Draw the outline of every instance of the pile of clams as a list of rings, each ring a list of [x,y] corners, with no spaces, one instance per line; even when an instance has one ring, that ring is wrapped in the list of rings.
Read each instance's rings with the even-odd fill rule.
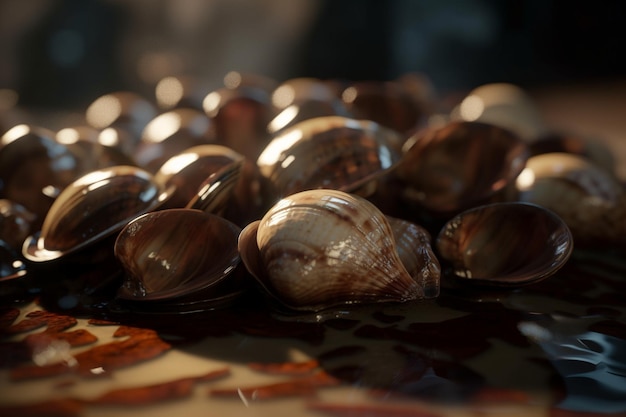
[[[547,130],[522,90],[501,83],[473,91],[447,114],[436,114],[436,95],[424,78],[411,73],[386,83],[356,83],[300,78],[280,82],[231,71],[221,85],[203,98],[189,95],[194,89],[181,84],[180,97],[164,106],[162,86],[157,91],[159,102],[128,92],[116,92],[96,99],[87,111],[82,133],[86,143],[68,146],[56,132],[33,125],[14,126],[0,140],[1,286],[5,276],[40,274],[97,259],[113,264],[121,278],[110,303],[133,311],[174,314],[229,307],[245,294],[256,294],[271,305],[300,312],[365,304],[421,302],[438,297],[451,284],[483,289],[528,286],[552,276],[568,261],[575,247],[600,241],[623,242],[626,229],[626,196],[610,165],[604,167],[583,154],[544,145]],[[14,170],[16,156],[31,168]],[[510,121],[529,120],[526,130]],[[80,164],[86,154],[100,155]]]

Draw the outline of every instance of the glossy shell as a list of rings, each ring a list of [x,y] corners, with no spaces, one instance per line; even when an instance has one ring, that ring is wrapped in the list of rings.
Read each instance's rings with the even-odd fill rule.
[[[175,208],[185,207],[196,195],[201,185],[212,175],[220,171],[225,167],[238,162],[243,162],[244,157],[230,148],[215,144],[205,144],[188,148],[168,159],[155,174],[155,180],[165,188],[174,187],[174,193],[168,201],[168,207]]]
[[[195,209],[218,215],[223,215],[238,183],[241,177],[241,173],[244,160],[234,161],[218,170],[207,178],[198,188],[197,192],[189,201],[185,208]]]
[[[79,172],[83,175],[91,171],[117,165],[135,165],[135,162],[126,154],[116,147],[100,142],[101,131],[86,125],[79,125],[77,126],[67,127],[57,131],[55,138],[57,142],[67,146],[76,157],[80,164]],[[118,143],[113,141],[113,145]]]
[[[114,252],[126,271],[124,283],[118,295],[120,298],[139,301],[162,301],[180,298],[216,285],[230,275],[240,262],[237,244],[240,228],[220,217],[196,210],[184,209],[168,209],[145,214],[134,219],[123,228],[115,243]]]
[[[577,245],[589,245],[626,242],[626,194],[622,185],[610,172],[583,157],[567,153],[547,153],[531,157],[528,161],[526,167],[517,180],[520,201],[538,204],[555,212],[567,223],[575,238]]]
[[[64,189],[54,203],[45,219],[40,233],[27,238],[24,244],[23,253],[28,260],[38,262],[53,260],[78,250],[118,231],[129,221],[137,216],[157,208],[167,199],[172,190],[165,191],[159,187],[150,173],[139,168],[131,166],[116,166],[105,169],[94,171],[78,179]]]
[[[54,132],[35,126],[21,124],[14,127],[5,133],[0,139],[0,198],[8,199],[22,205],[37,216],[36,223],[40,226],[50,207],[60,191],[82,174],[80,162],[74,153],[66,146],[56,141]]]
[[[401,154],[401,139],[398,133],[369,121],[361,121],[338,116],[328,116],[303,121],[279,133],[262,152],[257,161],[260,171],[276,189],[279,196],[286,196],[303,190],[323,188],[352,192],[391,169],[399,161]]]
[[[497,203],[477,207],[463,212],[451,219],[441,230],[436,240],[436,247],[447,277],[452,277],[474,284],[497,286],[519,286],[535,283],[552,275],[566,263],[573,251],[573,238],[567,226],[560,217],[548,210],[536,205],[514,202],[510,203]]]
[[[288,128],[302,121],[318,117],[335,116],[351,117],[351,114],[340,101],[334,101],[332,102],[320,100],[308,100],[297,103],[295,103],[281,110],[269,123],[267,128],[268,132],[275,135],[280,131]]]
[[[517,85],[509,83],[489,83],[477,87],[470,92],[453,111],[451,116],[453,120],[475,121],[495,125],[513,132],[526,142],[530,142],[547,133],[546,125],[534,100],[527,91]]]
[[[33,223],[35,219],[35,215],[19,204],[6,199],[0,199],[0,240],[6,243],[9,247],[18,252],[27,236],[33,232]]]
[[[208,94],[203,101],[203,107],[205,112],[215,126],[216,137],[219,142],[235,150],[251,160],[255,160],[269,139],[267,125],[274,116],[276,110],[272,107],[269,92],[256,86],[246,85],[240,85],[234,88],[226,87],[218,89]]]
[[[502,198],[499,194],[509,187],[514,188],[514,180],[522,170],[528,157],[527,146],[514,134],[496,126],[475,122],[452,122],[440,127],[431,127],[415,135],[408,143],[406,151],[395,173],[406,185],[404,196],[408,201],[415,203],[433,213],[455,213],[471,207],[489,202],[495,198]]]
[[[137,143],[145,126],[158,114],[158,110],[155,104],[138,94],[130,91],[116,91],[101,96],[95,99],[87,108],[85,114],[85,119],[89,125],[99,130],[110,128],[114,128],[121,129],[129,133],[132,138],[130,142],[124,144],[123,151],[131,151]]]
[[[344,90],[341,97],[355,118],[371,120],[402,133],[412,134],[425,119],[426,111],[400,83],[395,81],[378,82],[372,81],[364,81],[355,83]]]
[[[246,227],[240,236],[239,247],[245,265],[265,288],[280,301],[291,308],[305,310],[318,310],[342,304],[409,301],[436,295],[433,290],[426,290],[407,272],[396,251],[392,230],[385,216],[372,204],[357,196],[334,190],[309,190],[284,198],[268,211],[262,219]]]
[[[170,158],[191,147],[215,142],[215,135],[212,122],[202,111],[188,108],[180,108],[168,111],[153,118],[145,127],[142,132],[141,139],[133,153],[133,158],[137,164],[150,172],[155,173]]]

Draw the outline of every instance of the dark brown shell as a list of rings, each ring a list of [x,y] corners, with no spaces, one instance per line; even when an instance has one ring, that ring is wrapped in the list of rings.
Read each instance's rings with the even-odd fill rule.
[[[161,301],[181,298],[217,285],[232,273],[240,262],[237,241],[241,228],[218,216],[196,210],[186,209],[167,209],[145,214],[134,219],[121,230],[115,243],[114,252],[126,271],[125,281],[117,296],[126,300],[143,301]]]
[[[398,133],[370,121],[358,120],[337,116],[328,116],[306,120],[282,131],[274,137],[258,158],[257,164],[261,173],[274,187],[279,196],[286,196],[300,191],[322,188],[353,192],[392,169],[400,159],[402,140]]]
[[[551,211],[536,205],[516,202],[495,203],[478,207],[462,212],[450,220],[442,229],[436,239],[436,247],[446,275],[470,283],[495,286],[519,286],[535,283],[552,275],[566,263],[573,250],[573,239],[569,229],[562,219]]]
[[[150,172],[155,173],[170,158],[191,147],[215,142],[215,134],[212,122],[202,111],[188,108],[179,108],[162,113],[151,120],[142,131],[141,139],[132,155],[137,164]]]
[[[81,165],[75,154],[66,146],[56,141],[54,132],[36,126],[24,125],[18,125],[6,132],[0,140],[0,198],[8,199],[23,206],[37,216],[36,222],[39,227],[50,207],[60,191],[81,175]]]
[[[50,261],[76,251],[118,231],[129,221],[137,216],[155,209],[167,199],[172,190],[166,191],[159,187],[150,173],[135,166],[116,166],[92,172],[78,179],[64,189],[55,201],[45,219],[40,233],[33,235],[26,239],[23,249],[23,255],[32,262]]]
[[[502,128],[478,122],[452,122],[440,127],[431,127],[422,131],[411,138],[404,155],[395,172],[406,185],[404,197],[433,213],[455,213],[474,206],[487,203],[509,188],[514,188],[514,180],[523,169],[528,157],[527,146],[514,134]]]
[[[341,95],[349,110],[355,118],[371,120],[402,133],[410,136],[426,118],[426,109],[399,83],[395,81],[378,82],[374,81],[361,81],[353,84],[345,89]]]
[[[211,92],[204,98],[203,107],[206,114],[211,120],[215,127],[215,132],[218,142],[242,154],[250,160],[255,160],[269,139],[269,135],[267,131],[267,125],[274,116],[275,110],[271,104],[270,93],[263,88],[252,85],[239,85],[235,87],[224,87]]]
[[[168,208],[183,208],[195,197],[200,187],[211,175],[236,162],[243,161],[244,157],[230,148],[215,144],[204,144],[188,148],[173,156],[163,163],[155,175],[155,180],[165,188],[174,187],[174,192],[167,204]]]

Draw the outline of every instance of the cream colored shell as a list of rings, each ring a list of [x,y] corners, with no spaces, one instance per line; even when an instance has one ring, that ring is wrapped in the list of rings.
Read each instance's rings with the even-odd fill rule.
[[[392,232],[388,221],[378,208],[363,198],[335,190],[322,189],[300,192],[283,199],[267,212],[258,225],[256,240],[264,273],[258,274],[266,287],[288,306],[301,309],[318,309],[338,304],[393,301],[399,302],[425,298],[423,287],[409,275],[398,256]]]

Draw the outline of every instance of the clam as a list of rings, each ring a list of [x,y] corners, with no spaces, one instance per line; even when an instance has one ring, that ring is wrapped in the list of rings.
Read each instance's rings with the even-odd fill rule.
[[[295,310],[321,310],[333,306],[362,303],[402,302],[433,297],[438,294],[438,279],[431,277],[425,280],[410,275],[399,257],[391,227],[387,219],[378,208],[363,198],[337,190],[320,189],[300,192],[282,199],[268,211],[262,219],[246,226],[239,237],[239,248],[243,262],[251,273],[267,291],[285,305]],[[423,281],[427,282],[427,287],[422,286]]]
[[[6,243],[10,248],[19,251],[24,241],[29,234],[33,232],[33,224],[36,218],[35,215],[28,210],[22,205],[7,199],[0,199],[0,240]]]
[[[102,130],[112,128],[128,134],[127,139],[117,144],[124,153],[129,155],[133,152],[139,141],[143,130],[150,121],[157,116],[158,110],[155,104],[137,93],[129,91],[116,91],[101,96],[95,99],[87,108],[85,114],[85,118],[88,124],[98,130]]]
[[[290,78],[279,85],[272,93],[272,102],[278,110],[277,114],[268,125],[268,131],[274,135],[278,132],[302,121],[318,117],[333,116],[351,117],[351,114],[341,99],[339,89],[330,82],[311,77]]]
[[[204,81],[194,76],[186,75],[180,76],[167,76],[160,79],[155,86],[155,96],[156,102],[159,108],[165,110],[170,110],[174,108],[190,108],[202,110],[202,101],[208,92],[208,88]]]
[[[273,186],[280,197],[289,195],[304,190],[322,188],[353,192],[369,184],[393,168],[400,159],[402,139],[398,133],[370,121],[352,119],[339,116],[327,116],[302,121],[276,135],[263,151],[257,160],[260,172]]]
[[[0,139],[0,198],[8,199],[23,206],[37,216],[35,222],[40,226],[52,203],[60,191],[82,174],[80,162],[74,153],[66,146],[56,141],[54,132],[47,129],[36,126],[20,124],[7,131]]]
[[[209,93],[203,100],[203,109],[214,125],[217,141],[221,144],[225,145],[242,154],[250,160],[255,160],[269,138],[267,130],[267,125],[274,116],[275,110],[271,103],[270,93],[265,83],[245,82],[241,79],[226,81],[225,86]]]
[[[353,114],[355,118],[371,120],[402,133],[408,135],[412,134],[419,125],[423,123],[427,115],[426,110],[409,92],[402,84],[396,81],[377,82],[373,81],[360,81],[352,84],[342,92],[342,99],[346,104],[349,111]]]
[[[127,222],[139,215],[157,209],[169,196],[172,190],[162,190],[149,172],[134,166],[114,166],[89,173],[77,179],[64,189],[52,205],[43,223],[41,231],[30,236],[25,240],[22,250],[24,257],[33,262],[42,262],[51,261],[75,252],[119,231]]]
[[[573,237],[565,222],[553,212],[537,205],[515,202],[505,202],[479,206],[465,211],[452,218],[444,225],[436,239],[436,246],[444,271],[444,278],[455,278],[461,282],[481,285],[507,287],[532,284],[551,276],[567,262],[573,250]]]
[[[117,295],[119,299],[139,303],[148,308],[154,304],[189,304],[197,308],[201,302],[211,306],[211,300],[220,300],[240,293],[245,289],[245,285],[238,285],[234,272],[240,262],[237,241],[241,228],[218,216],[192,209],[166,209],[144,214],[130,221],[120,232],[115,242],[114,253],[124,268],[125,273],[124,282]]]
[[[352,115],[342,103],[337,100],[332,102],[320,100],[308,100],[292,104],[280,111],[269,123],[267,129],[269,133],[275,135],[280,131],[290,127],[302,121],[318,117],[335,116],[351,117]]]
[[[468,93],[457,107],[452,111],[451,118],[455,120],[473,121],[486,123],[498,126],[513,132],[526,142],[530,142],[546,133],[547,129],[544,120],[534,99],[527,91],[515,84],[499,82],[501,83],[490,83],[479,86]]]
[[[612,149],[605,142],[575,135],[551,132],[529,143],[529,148],[531,156],[548,153],[568,153],[584,157],[613,174],[616,174],[616,163],[615,156]]]
[[[149,121],[142,132],[141,138],[132,155],[137,164],[150,172],[155,173],[170,158],[191,147],[215,142],[214,128],[212,122],[202,111],[189,108],[176,108],[159,115]]]
[[[443,126],[431,127],[419,132],[407,142],[404,155],[395,172],[398,178],[405,184],[404,199],[438,216],[448,216],[477,205],[508,198],[507,193],[514,185],[515,179],[522,170],[528,157],[527,146],[516,135],[505,129],[496,126],[478,122],[450,122]]]
[[[85,174],[91,171],[117,165],[135,165],[135,162],[119,148],[99,142],[102,132],[90,126],[84,125],[77,126],[65,127],[57,132],[55,137],[56,141],[68,147],[76,156],[80,164],[79,173]]]
[[[271,95],[271,99],[274,106],[279,110],[283,110],[294,104],[299,104],[310,101],[317,102],[338,103],[341,105],[340,91],[334,83],[312,77],[297,77],[288,79],[283,82],[274,89]]]
[[[171,157],[161,165],[154,176],[157,182],[167,188],[174,187],[174,193],[168,201],[168,208],[183,208],[195,197],[200,186],[206,179],[223,168],[237,162],[243,163],[244,157],[230,148],[215,144],[203,144],[188,148]]]
[[[626,194],[622,185],[613,174],[584,157],[568,153],[557,153],[539,154],[530,158],[516,182],[520,201],[534,203],[545,207],[555,212],[567,223],[573,234],[577,245],[590,245],[626,242]]]

